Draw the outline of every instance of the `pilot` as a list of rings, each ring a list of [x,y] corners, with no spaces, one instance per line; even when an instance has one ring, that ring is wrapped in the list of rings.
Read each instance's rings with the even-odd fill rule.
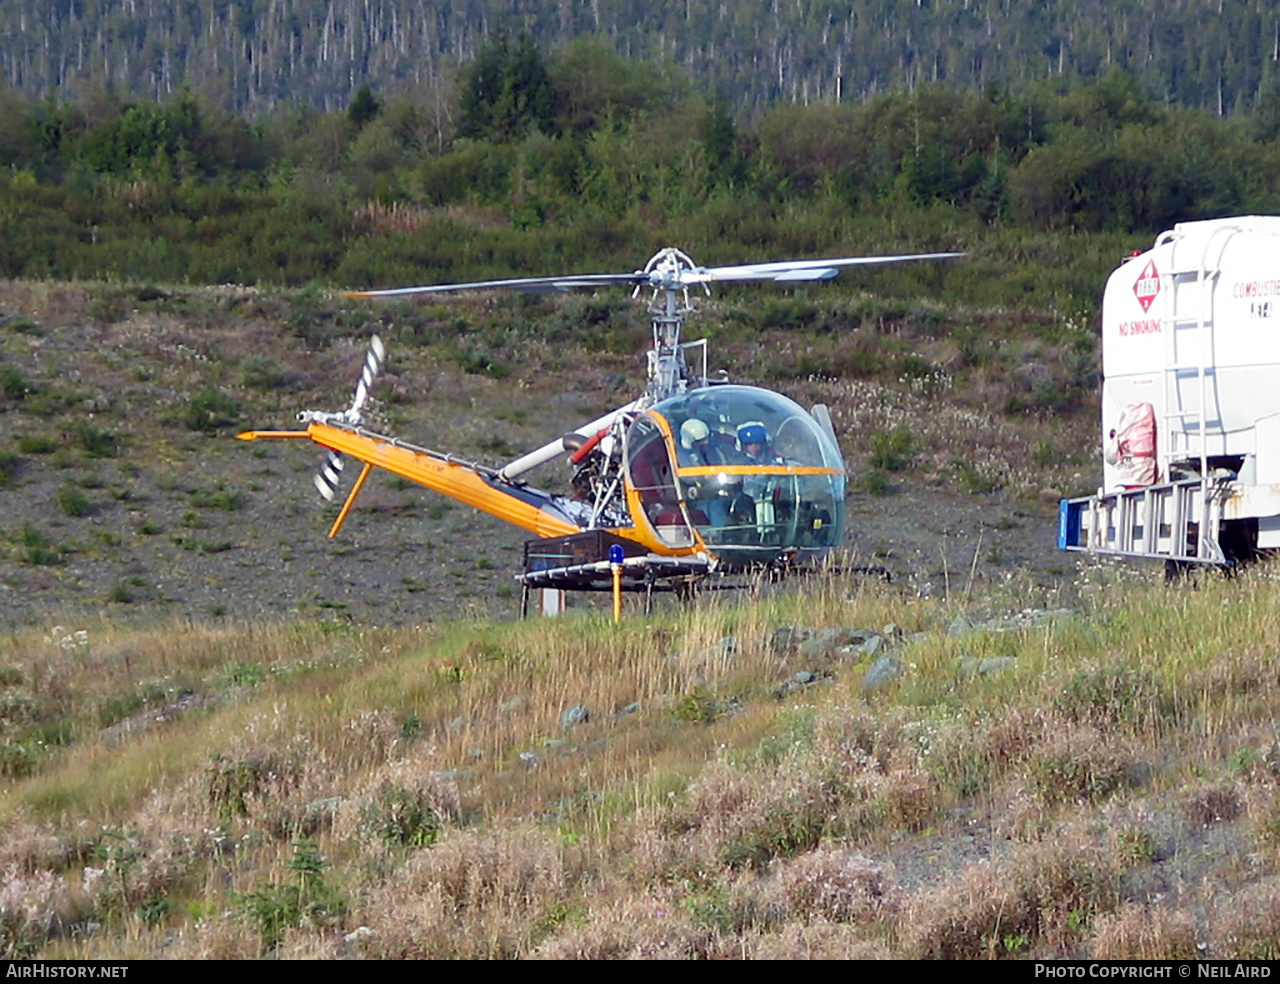
[[[702,419],[690,418],[681,425],[680,432],[681,447],[687,453],[688,463],[692,466],[713,466],[731,463],[731,458],[725,446],[730,437],[717,433],[713,438],[710,428]]]
[[[734,463],[734,438],[718,431],[713,434],[707,422],[697,418],[690,418],[680,426],[681,463],[687,467],[713,467]],[[741,479],[727,474],[685,479],[685,494],[689,500],[698,502],[703,508],[707,523],[718,530],[728,524],[731,502],[741,491]]]
[[[738,446],[746,464],[765,465],[781,463],[783,459],[770,446],[768,433],[762,422],[752,421],[742,424],[737,431]]]

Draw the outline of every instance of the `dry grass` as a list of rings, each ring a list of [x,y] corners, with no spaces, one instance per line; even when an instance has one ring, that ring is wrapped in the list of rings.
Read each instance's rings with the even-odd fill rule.
[[[417,852],[384,881],[372,888],[358,911],[359,924],[368,930],[357,940],[361,954],[381,958],[500,958],[525,954],[539,935],[539,927],[551,920],[554,924],[569,917],[562,909],[572,868],[567,872],[562,848],[552,833],[516,828],[496,833],[453,831],[428,850]]]
[[[1280,959],[1280,878],[1273,875],[1232,893],[1232,897],[1217,897],[1211,917],[1211,936],[1214,953],[1232,959],[1272,960]]]
[[[1139,585],[1060,623],[1003,633],[945,634],[954,613],[938,604],[832,578],[805,596],[785,595],[615,626],[596,617],[505,626],[460,622],[431,631],[365,632],[282,625],[229,629],[88,630],[90,635],[12,634],[0,642],[8,718],[68,720],[70,737],[3,784],[1,938],[7,954],[51,956],[312,957],[1054,957],[1274,956],[1280,768],[1273,722],[1280,713],[1273,650],[1277,587],[1264,575],[1183,591]],[[895,651],[905,668],[899,687],[864,697],[861,665],[775,649],[771,634],[782,625],[875,627],[892,621],[923,636]],[[963,660],[999,656],[1013,662],[987,677],[957,671]],[[779,684],[816,667],[821,681],[779,700]],[[112,716],[138,694],[146,699],[124,719]],[[173,690],[201,697],[179,710]]]
[[[1198,958],[1194,922],[1186,911],[1171,911],[1165,907],[1128,903],[1115,912],[1105,914],[1098,919],[1092,941],[1093,955],[1102,960],[1185,960]]]
[[[1005,859],[968,866],[939,885],[919,892],[908,902],[900,930],[907,955],[917,958],[972,958],[1019,954],[1027,950],[1050,956],[1073,955],[1082,930],[1094,916],[1112,910],[1119,902],[1120,861],[1093,837],[1065,837],[1050,844],[1022,845]]]

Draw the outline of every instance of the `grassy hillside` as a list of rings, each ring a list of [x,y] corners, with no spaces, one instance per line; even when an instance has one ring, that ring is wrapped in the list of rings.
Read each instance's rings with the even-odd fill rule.
[[[43,735],[27,767],[8,743],[0,802],[0,943],[5,954],[71,957],[923,956],[1268,957],[1280,948],[1277,868],[1280,683],[1272,657],[1280,598],[1266,574],[1172,589],[1107,568],[1082,571],[1066,611],[1029,610],[1043,597],[972,594],[965,624],[960,597],[920,600],[877,584],[830,579],[796,594],[717,604],[616,626],[595,616],[512,625],[460,621],[431,631],[355,629],[333,623],[11,634],[0,643],[3,721]],[[897,659],[901,675],[873,688],[866,648]]]

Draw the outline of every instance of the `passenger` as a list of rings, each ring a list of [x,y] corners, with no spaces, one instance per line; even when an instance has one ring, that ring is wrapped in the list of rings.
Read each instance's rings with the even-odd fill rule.
[[[757,537],[752,542],[766,542],[776,533],[775,524],[779,521],[782,491],[775,474],[749,474],[743,477],[742,504],[734,503],[730,509],[730,516],[740,515],[748,523],[755,526],[747,535]],[[766,467],[785,464],[785,460],[772,447],[766,427],[760,421],[750,421],[738,427],[739,463],[753,466]]]

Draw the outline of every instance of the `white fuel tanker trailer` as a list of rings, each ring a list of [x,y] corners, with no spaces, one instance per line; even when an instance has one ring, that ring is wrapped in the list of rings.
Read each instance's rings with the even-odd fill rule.
[[[1101,425],[1104,483],[1095,495],[1060,502],[1059,545],[1062,549],[1165,559],[1174,562],[1230,564],[1261,549],[1280,548],[1280,217],[1250,216],[1182,223],[1158,237],[1150,250],[1127,259],[1109,278],[1103,298],[1102,339],[1103,375]]]

